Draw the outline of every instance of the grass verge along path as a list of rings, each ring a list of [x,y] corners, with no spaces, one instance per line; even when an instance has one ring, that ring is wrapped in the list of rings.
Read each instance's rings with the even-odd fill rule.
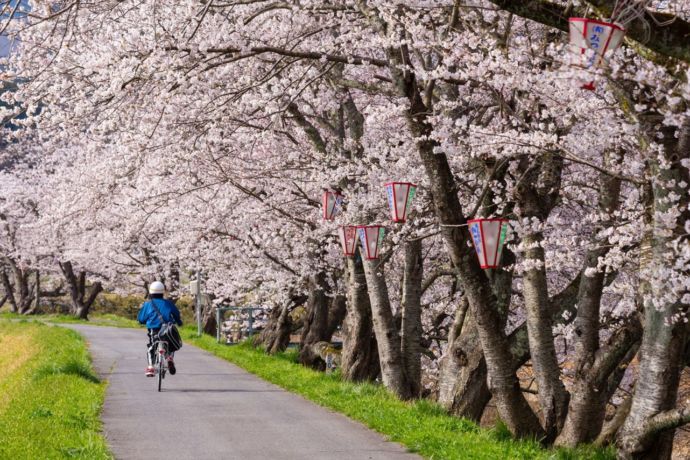
[[[294,354],[286,353],[276,356],[270,356],[246,344],[231,346],[216,343],[214,338],[207,335],[197,336],[193,328],[187,327],[182,330],[184,339],[266,380],[316,403],[352,418],[429,459],[615,459],[614,451],[585,447],[575,450],[558,449],[551,450],[542,448],[537,442],[513,440],[505,428],[484,429],[472,422],[447,415],[441,407],[429,401],[402,402],[379,385],[367,383],[354,383],[341,380],[338,374],[326,374],[309,369],[296,363]]]
[[[111,459],[105,440],[101,433],[100,411],[104,400],[105,384],[99,382],[93,371],[86,345],[77,332],[36,322],[9,321],[0,319],[0,424],[0,458],[17,460],[30,459]]]
[[[61,314],[42,314],[26,316],[8,312],[0,312],[0,320],[4,319],[25,320],[32,321],[32,320],[58,324],[61,323],[68,323],[85,324],[99,326],[121,327],[128,328],[137,328],[141,327],[136,320],[130,319],[114,314],[97,314],[99,313],[90,314],[88,320],[79,319],[71,315]]]

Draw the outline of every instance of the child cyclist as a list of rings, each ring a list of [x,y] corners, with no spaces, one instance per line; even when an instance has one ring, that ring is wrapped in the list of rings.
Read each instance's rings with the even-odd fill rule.
[[[148,333],[147,355],[148,365],[145,372],[147,377],[153,377],[155,374],[153,363],[155,350],[151,347],[162,325],[161,318],[165,322],[173,322],[179,326],[183,325],[182,324],[179,311],[173,302],[163,298],[165,287],[163,283],[159,281],[155,281],[149,285],[149,300],[143,303],[138,314],[138,322],[146,325]],[[172,376],[177,372],[173,361],[173,352],[168,359],[168,370]]]

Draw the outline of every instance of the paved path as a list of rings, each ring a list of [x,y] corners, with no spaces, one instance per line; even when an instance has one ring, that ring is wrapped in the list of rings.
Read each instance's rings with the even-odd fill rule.
[[[146,331],[79,325],[68,325],[84,335],[89,343],[97,372],[109,381],[102,418],[107,438],[116,459],[169,460],[206,459],[278,460],[289,459],[338,459],[347,460],[370,459],[419,459],[399,445],[385,441],[383,437],[342,416],[315,405],[262,380],[193,346],[185,345],[176,358],[178,373],[165,379],[162,393],[157,393],[154,379],[144,377]]]

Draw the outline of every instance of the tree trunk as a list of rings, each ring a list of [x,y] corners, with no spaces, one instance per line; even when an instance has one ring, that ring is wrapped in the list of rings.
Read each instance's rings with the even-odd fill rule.
[[[475,255],[468,244],[471,240],[467,228],[463,227],[467,222],[458,199],[455,181],[446,156],[436,150],[437,144],[433,139],[433,129],[428,119],[431,109],[424,103],[407,46],[403,44],[388,49],[389,71],[400,96],[407,98],[409,105],[406,110],[407,125],[411,135],[417,140],[416,146],[428,178],[436,215],[452,261],[458,271],[470,308],[470,312],[476,320],[480,341],[485,354],[491,391],[495,398],[500,416],[515,436],[543,436],[543,431],[536,416],[522,394],[517,377],[511,365],[512,359],[508,340],[502,327],[501,314],[485,273],[481,270]],[[378,31],[388,39],[399,41],[406,37],[401,27],[391,27],[361,0],[357,5]]]
[[[69,288],[70,297],[72,302],[72,309],[74,315],[79,310],[80,290],[77,278],[74,273],[72,265],[70,261],[64,262],[59,262],[59,265],[65,279]]]
[[[608,394],[602,386],[607,382],[599,378],[595,380],[600,384],[595,385],[591,370],[596,358],[596,354],[599,349],[600,315],[600,304],[604,286],[605,274],[603,270],[597,268],[600,259],[606,256],[609,246],[595,236],[598,232],[614,224],[607,218],[593,229],[592,244],[593,248],[589,249],[585,257],[584,272],[579,287],[577,316],[575,320],[575,379],[566,421],[562,431],[557,440],[557,445],[573,447],[581,443],[592,442],[599,434],[603,425]],[[618,206],[621,184],[621,180],[602,173],[600,177],[599,196],[599,208],[603,215],[610,215]],[[621,162],[608,151],[605,157],[605,165],[609,167]]]
[[[649,161],[648,170],[651,181],[647,195],[652,201],[651,209],[646,207],[646,232],[641,250],[641,272],[640,295],[644,311],[644,330],[640,352],[638,375],[630,412],[618,436],[619,456],[624,459],[662,459],[670,457],[675,427],[680,424],[657,424],[655,420],[675,407],[680,373],[684,365],[683,355],[687,338],[687,325],[676,318],[683,306],[681,300],[667,301],[668,289],[666,284],[669,274],[668,267],[672,267],[675,261],[674,244],[688,244],[683,225],[688,218],[688,193],[678,184],[690,182],[688,171],[682,164],[690,155],[690,118],[686,117],[676,133],[668,128],[662,128],[658,136],[665,144],[663,163],[654,159]],[[673,227],[669,226],[667,215],[674,210],[682,210]],[[645,120],[652,127],[651,132],[662,124],[662,116]]]
[[[347,259],[348,273],[347,283],[348,287],[347,300],[347,311],[344,326],[344,338],[341,367],[343,378],[347,380],[358,381],[375,380],[380,373],[380,366],[378,356],[378,346],[373,332],[372,313],[364,270],[359,250],[354,257]]]
[[[14,290],[6,271],[3,268],[1,273],[0,271],[0,276],[2,281],[4,292],[7,299],[10,303],[10,312],[14,313],[18,313],[17,301],[14,294]]]
[[[422,333],[421,312],[421,304],[423,269],[422,240],[416,240],[405,243],[405,263],[403,283],[401,337],[401,349],[404,372],[412,397],[416,398],[421,396],[421,337]]]
[[[217,323],[215,308],[210,304],[202,307],[202,332],[209,335],[216,336],[218,324]]]
[[[604,446],[609,444],[615,440],[616,435],[628,416],[632,402],[632,396],[628,396],[619,406],[616,410],[611,420],[605,424],[595,440],[594,444],[598,446]]]
[[[479,265],[476,256],[468,244],[471,240],[468,229],[464,226],[467,222],[458,198],[454,177],[445,154],[438,152],[433,137],[433,130],[428,118],[430,111],[424,102],[413,70],[403,70],[414,68],[406,45],[387,49],[391,75],[400,95],[408,99],[409,105],[406,111],[407,124],[411,135],[417,140],[416,146],[428,178],[436,215],[442,229],[442,233],[452,261],[458,272],[469,303],[471,313],[476,319],[481,344],[485,355],[491,391],[495,398],[500,416],[511,432],[517,436],[542,436],[543,432],[538,419],[522,394],[517,377],[511,366],[512,359],[507,338],[501,326],[501,315],[487,277]],[[390,38],[397,40],[404,39],[404,33],[397,27],[390,27],[362,2],[358,2],[360,7],[384,35],[390,30],[395,36]]]
[[[449,335],[449,344],[445,354],[441,361],[441,374],[439,378],[439,402],[454,415],[479,421],[491,397],[487,384],[487,371],[474,320],[468,311],[465,317],[467,303],[464,299],[456,314],[456,319]],[[550,313],[554,324],[567,325],[575,318],[577,292],[581,276],[577,276],[560,292],[550,299]],[[512,367],[515,372],[529,360],[530,356],[527,329],[524,322],[509,335],[509,347],[512,358]],[[507,277],[498,278],[496,270],[493,275],[494,281],[494,292],[498,292],[502,285],[506,290],[503,295],[497,294],[499,298],[504,298],[502,305],[508,305],[507,297],[512,289]],[[462,328],[458,333],[458,327]]]
[[[20,314],[29,314],[34,297],[33,291],[29,286],[29,279],[30,271],[20,268],[12,259],[7,259],[13,272],[14,282],[14,292],[16,295],[15,299],[16,303],[16,312]]]
[[[469,305],[464,297],[456,313],[454,322],[449,332],[448,345],[440,364],[439,389],[439,403],[452,414],[460,417],[464,417],[478,422],[481,418],[486,406],[492,397],[486,382],[487,372],[483,353],[479,341],[478,333],[475,321],[468,311]]]
[[[27,306],[23,308],[21,312],[25,315],[30,315],[35,314],[38,310],[40,299],[40,271],[36,270],[34,273],[34,285],[28,289],[29,295],[25,301]],[[29,285],[29,276],[31,276],[27,273],[25,274],[27,286]]]
[[[79,308],[77,309],[76,316],[81,319],[87,320],[90,312],[90,309],[93,304],[99,293],[103,291],[102,283],[96,281],[91,287],[91,291],[87,299],[83,300]]]
[[[572,398],[566,426],[557,440],[557,444],[575,446],[578,437],[588,436],[588,442],[593,441],[600,433],[603,425],[607,402],[615,390],[612,386],[617,386],[623,375],[623,371],[617,371],[620,364],[629,362],[637,350],[642,332],[640,321],[635,316],[629,324],[621,328],[609,339],[608,344],[597,351],[585,370],[578,370],[579,374],[573,384],[571,392]]]
[[[329,309],[328,319],[325,336],[329,338],[325,341],[330,341],[337,329],[343,325],[347,309],[347,303],[346,296],[339,294],[332,298]]]
[[[563,425],[567,411],[569,396],[560,378],[560,369],[554,343],[553,327],[549,304],[545,255],[542,245],[543,235],[541,231],[528,227],[520,242],[524,248],[523,258],[530,263],[523,276],[523,287],[530,354],[535,378],[538,388],[538,398],[540,403],[542,423],[546,432],[547,443],[553,441]],[[554,154],[548,153],[536,158],[523,158],[519,167],[522,173],[521,179],[515,189],[515,197],[521,218],[535,224],[546,222],[559,197],[563,160]]]
[[[101,283],[97,282],[92,285],[91,290],[88,297],[86,297],[86,273],[82,270],[77,277],[74,272],[71,261],[58,262],[61,270],[69,288],[70,297],[72,302],[72,314],[80,319],[87,319],[92,305],[100,292],[102,292],[103,288]]]
[[[529,270],[523,275],[523,288],[527,317],[526,322],[527,326],[531,360],[538,389],[538,394],[542,415],[543,425],[547,435],[547,441],[553,440],[564,422],[568,403],[568,396],[560,377],[560,369],[556,353],[552,329],[552,325],[548,299],[544,252],[541,246],[541,235],[529,234],[523,237],[523,244],[528,247],[525,254],[525,258],[534,261],[538,261],[539,266]]]
[[[177,303],[181,294],[180,287],[180,275],[179,262],[175,261],[170,265],[168,276],[166,277],[167,281],[167,286],[170,300],[174,303]]]
[[[686,339],[685,324],[671,325],[672,317],[678,306],[670,306],[661,312],[648,300],[645,304],[645,326],[640,353],[640,364],[630,412],[618,436],[619,457],[625,459],[663,459],[670,458],[674,429],[663,431],[650,430],[648,423],[652,418],[675,407],[680,373],[682,369],[681,358]]]
[[[468,245],[470,238],[467,228],[461,226],[467,224],[454,189],[454,179],[445,155],[434,152],[433,142],[424,140],[419,142],[418,148],[430,181],[432,195],[438,219],[442,225],[442,233],[454,265],[458,269],[461,281],[470,306],[469,312],[476,320],[480,342],[485,356],[487,367],[489,387],[496,401],[498,411],[502,419],[512,433],[517,436],[543,436],[543,431],[536,416],[530,407],[520,389],[519,382],[512,365],[512,357],[508,340],[502,327],[503,317],[487,276],[479,266],[476,256]],[[417,133],[418,138],[427,139],[431,131]],[[413,108],[409,112],[419,114],[420,107]]]
[[[40,271],[36,269],[35,276],[35,303],[34,310],[32,311],[36,312],[39,310],[41,298],[41,290],[40,275]]]
[[[304,365],[324,370],[326,366],[317,354],[313,353],[311,346],[317,342],[330,341],[330,336],[327,337],[328,330],[329,308],[329,299],[327,296],[328,286],[326,280],[326,275],[323,271],[311,276],[309,298],[307,304],[307,309],[300,342],[300,348],[299,361]]]
[[[291,329],[292,331],[292,320],[290,316],[290,307],[293,302],[283,304],[280,308],[275,308],[271,311],[267,326],[262,332],[259,337],[259,342],[263,344],[267,353],[272,354],[284,351],[289,344]]]
[[[464,298],[458,310],[453,327],[455,331],[451,331],[446,355],[446,359],[442,360],[441,367],[439,401],[452,414],[479,422],[487,405],[492,397],[487,385],[487,369],[483,351],[480,344],[476,322],[473,316],[467,310],[469,305]],[[512,291],[512,272],[498,269],[492,272],[492,288],[497,300],[497,308],[501,316],[501,324],[496,327],[505,328]],[[506,265],[514,264],[514,254],[505,248],[503,258]]]
[[[363,261],[364,270],[370,299],[374,329],[376,337],[383,384],[401,399],[408,399],[412,396],[409,385],[406,380],[400,346],[400,338],[391,309],[382,259],[377,260],[367,260]]]

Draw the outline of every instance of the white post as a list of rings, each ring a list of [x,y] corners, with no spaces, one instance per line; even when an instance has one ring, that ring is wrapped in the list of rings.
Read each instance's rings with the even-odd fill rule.
[[[198,331],[198,335],[201,336],[202,332],[202,324],[201,301],[201,294],[202,290],[201,285],[201,271],[197,270],[196,274],[197,288],[195,295],[195,304],[196,310]]]

